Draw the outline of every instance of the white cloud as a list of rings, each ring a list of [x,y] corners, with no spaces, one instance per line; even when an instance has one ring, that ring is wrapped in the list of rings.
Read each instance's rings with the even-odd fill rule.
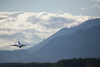
[[[100,4],[98,7],[99,11],[100,9]]]
[[[100,11],[100,5],[97,3],[94,4],[94,5],[89,8],[98,8]]]
[[[59,11],[57,12],[62,13],[64,11]]]
[[[86,8],[82,7],[81,10],[84,10]]]
[[[25,43],[27,46],[22,48],[16,48],[16,46],[10,46],[13,45],[18,44],[16,40],[16,39],[9,40],[5,38],[0,38],[0,50],[14,50],[25,49],[33,45],[28,44],[34,41],[25,39],[22,41],[24,42],[20,41],[22,42],[21,43],[25,44],[24,43],[22,43],[25,42],[28,42],[26,43]]]
[[[30,39],[33,37],[29,35],[25,35],[25,37],[28,37]]]
[[[19,31],[10,30],[2,29],[4,30],[0,30],[0,35],[11,35],[17,33]]]
[[[96,8],[100,10],[100,4],[96,3],[94,3],[94,4],[89,6],[87,9],[89,9],[92,8],[90,9]]]
[[[91,5],[88,6],[90,7],[81,7],[81,10],[86,10],[96,8],[100,10],[100,4],[97,2]],[[91,0],[94,1],[100,1],[100,0]]]
[[[91,0],[94,1],[100,1],[100,0]]]
[[[2,49],[3,51],[3,49],[7,50],[11,49],[9,50],[17,49],[18,51],[18,48],[12,47],[10,46],[13,45],[16,43],[15,40],[13,40],[11,41],[4,38],[0,38],[0,49]]]
[[[4,47],[5,50],[5,46],[9,46],[7,45],[10,44],[10,40],[12,43],[15,38],[15,41],[19,40],[24,42],[25,43],[35,44],[39,43],[39,42],[53,34],[62,28],[67,27],[69,28],[80,24],[87,20],[95,18],[96,17],[86,16],[80,15],[78,16],[67,13],[61,14],[48,13],[46,12],[36,13],[20,12],[0,12],[0,37],[4,38],[1,40],[2,44],[2,48]],[[8,49],[12,49],[10,50],[14,49],[10,47],[11,48],[6,48]],[[5,44],[6,40],[7,42],[7,44]],[[6,45],[4,46],[3,44],[4,44]]]

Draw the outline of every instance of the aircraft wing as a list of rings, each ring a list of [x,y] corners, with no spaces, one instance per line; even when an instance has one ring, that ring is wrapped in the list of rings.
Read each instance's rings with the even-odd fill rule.
[[[23,46],[28,46],[28,44],[23,44],[20,46],[25,47]]]
[[[10,45],[13,46],[19,46],[15,44],[16,45]]]
[[[28,45],[23,44],[20,46],[26,46]]]

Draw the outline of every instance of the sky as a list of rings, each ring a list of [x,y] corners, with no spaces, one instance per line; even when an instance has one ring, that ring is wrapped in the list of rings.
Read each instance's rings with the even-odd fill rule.
[[[57,13],[67,13],[65,12],[75,15],[79,15],[81,14],[91,16],[96,16],[96,17],[100,16],[100,11],[99,13],[100,9],[100,0],[78,0],[72,1],[74,0],[0,0],[0,11],[5,11],[14,12],[18,12],[22,11],[27,12],[32,12],[37,13],[42,12]]]
[[[27,43],[31,45],[21,49],[25,49],[30,47],[36,44],[37,44],[48,37],[55,33],[61,29],[65,27],[69,28],[75,26],[76,26],[82,23],[87,20],[91,19],[100,18],[100,0],[66,0],[0,0],[0,50],[18,50],[19,48],[8,46],[17,43],[17,41],[21,41],[21,43]]]

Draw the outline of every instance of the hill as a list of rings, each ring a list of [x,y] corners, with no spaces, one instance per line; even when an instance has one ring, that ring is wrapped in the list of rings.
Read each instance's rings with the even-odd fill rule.
[[[100,50],[99,48],[100,46],[100,25],[98,25],[93,27],[92,27],[88,29],[84,30],[81,29],[72,34],[67,36],[63,36],[57,37],[51,40],[40,48],[39,50],[29,56],[28,57],[26,60],[26,62],[34,62],[32,61],[37,62],[55,62],[61,59],[70,59],[74,57],[77,58],[81,57],[82,58],[94,57],[95,58],[100,58],[100,52],[99,54]]]

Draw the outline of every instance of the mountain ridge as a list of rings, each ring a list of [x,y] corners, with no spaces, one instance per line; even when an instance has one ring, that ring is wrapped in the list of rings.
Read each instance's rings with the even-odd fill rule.
[[[38,44],[35,44],[37,45],[30,47],[32,48],[27,49],[28,52],[33,53],[37,51],[39,49],[45,44],[51,40],[52,39],[56,37],[59,37],[60,36],[73,34],[75,32],[80,29],[83,29],[84,30],[92,27],[100,24],[99,21],[100,23],[100,18],[96,18],[98,19],[94,19],[88,20],[80,24],[80,25],[69,28],[63,28],[49,37]]]
[[[100,32],[100,25],[96,25],[98,26],[95,26],[86,30],[80,30],[68,36],[61,36],[53,39],[40,48],[37,52],[34,53],[30,56],[26,60],[30,62],[32,61],[41,62],[56,62],[57,60],[64,59],[70,59],[74,57],[77,58],[81,57],[82,58],[93,57],[100,58],[100,54],[98,54],[100,51],[99,46],[100,48],[100,34],[99,36]]]

